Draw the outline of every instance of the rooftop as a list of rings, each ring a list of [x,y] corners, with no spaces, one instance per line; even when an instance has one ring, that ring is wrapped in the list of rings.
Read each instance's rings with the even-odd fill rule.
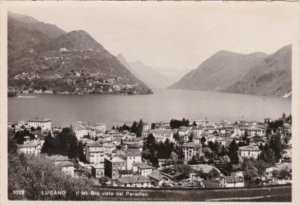
[[[137,149],[128,149],[128,151],[127,149],[125,153],[126,155],[127,156],[141,156],[141,154],[139,150]]]
[[[154,129],[149,131],[151,132],[149,133],[156,134],[172,134],[173,133],[172,130],[168,129]]]
[[[98,164],[92,165],[93,168],[98,169],[103,169],[104,168],[104,164],[102,163]]]
[[[157,181],[160,181],[165,178],[164,175],[162,175],[159,171],[155,170],[152,170],[154,171],[150,174],[148,176],[153,179]]]
[[[251,146],[245,146],[239,147],[239,150],[242,151],[261,151],[257,146],[253,146],[249,145]]]
[[[153,167],[145,163],[136,163],[137,167],[141,169],[152,169]]]
[[[193,142],[187,142],[189,143],[185,143],[182,145],[183,147],[196,148],[200,147],[200,145],[198,145]]]

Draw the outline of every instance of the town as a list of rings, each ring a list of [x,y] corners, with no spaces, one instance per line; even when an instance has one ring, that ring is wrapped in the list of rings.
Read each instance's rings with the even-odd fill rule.
[[[145,123],[143,120],[135,121],[130,125],[114,126],[110,129],[103,123],[80,121],[66,128],[52,127],[52,120],[43,118],[37,118],[8,124],[8,151],[28,162],[43,163],[48,162],[71,179],[85,179],[91,181],[93,187],[167,188],[187,188],[191,189],[204,188],[220,188],[253,187],[286,184],[292,184],[292,146],[291,141],[292,117],[284,114],[277,119],[266,118],[262,122],[241,120],[234,122],[223,121],[219,122],[212,122],[208,119],[196,120],[181,119],[183,120],[172,119],[168,122]],[[28,167],[34,163],[27,163]]]

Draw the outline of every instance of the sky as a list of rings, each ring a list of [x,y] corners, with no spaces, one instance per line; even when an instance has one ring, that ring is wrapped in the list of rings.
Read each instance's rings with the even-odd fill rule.
[[[85,30],[110,52],[114,55],[121,54],[130,62],[139,60],[145,64],[154,67],[160,67],[165,66],[180,69],[193,69],[200,65],[204,60],[220,50],[227,50],[240,53],[264,52],[270,54],[284,46],[292,43],[295,32],[295,20],[298,20],[296,5],[285,2],[276,3],[258,2],[254,3],[248,2],[239,3],[235,2],[120,2],[101,2],[89,4],[82,2],[67,4],[59,2],[51,2],[47,4],[17,4],[20,6],[9,6],[10,11],[31,16],[42,22],[54,24],[67,32],[74,30]]]

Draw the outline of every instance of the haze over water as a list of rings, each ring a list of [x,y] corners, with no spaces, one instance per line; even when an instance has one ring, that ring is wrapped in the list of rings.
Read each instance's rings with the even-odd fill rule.
[[[33,95],[36,97],[17,97],[8,99],[8,122],[23,120],[27,120],[36,117],[50,118],[55,126],[68,126],[82,120],[108,123],[108,128],[114,125],[119,125],[125,123],[131,124],[135,120],[143,119],[143,121],[148,123],[160,121],[164,121],[169,122],[170,119],[175,118],[180,119],[184,118],[193,119],[203,119],[207,118],[212,121],[218,121],[225,120],[234,121],[241,120],[243,115],[245,120],[252,120],[263,121],[265,117],[276,118],[280,117],[282,113],[291,114],[291,99],[282,98],[224,93],[200,91],[154,89],[154,95],[133,95],[129,96],[119,95],[85,95],[81,96],[71,95]]]

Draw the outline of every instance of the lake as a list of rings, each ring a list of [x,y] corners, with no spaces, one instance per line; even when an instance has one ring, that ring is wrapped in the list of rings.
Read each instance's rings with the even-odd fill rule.
[[[125,122],[130,123],[135,120],[143,119],[144,122],[168,121],[173,118],[203,119],[207,118],[213,121],[227,120],[232,121],[241,120],[243,115],[245,120],[254,120],[263,121],[265,117],[276,118],[282,116],[282,113],[291,114],[291,99],[272,97],[259,96],[225,93],[201,91],[178,90],[164,89],[154,89],[154,95],[131,95],[129,96],[121,95],[39,95],[21,96],[8,99],[8,122],[30,119],[34,117],[38,117],[51,118],[54,126],[67,126],[81,120],[100,122],[106,122],[109,127],[113,125],[119,125]]]

